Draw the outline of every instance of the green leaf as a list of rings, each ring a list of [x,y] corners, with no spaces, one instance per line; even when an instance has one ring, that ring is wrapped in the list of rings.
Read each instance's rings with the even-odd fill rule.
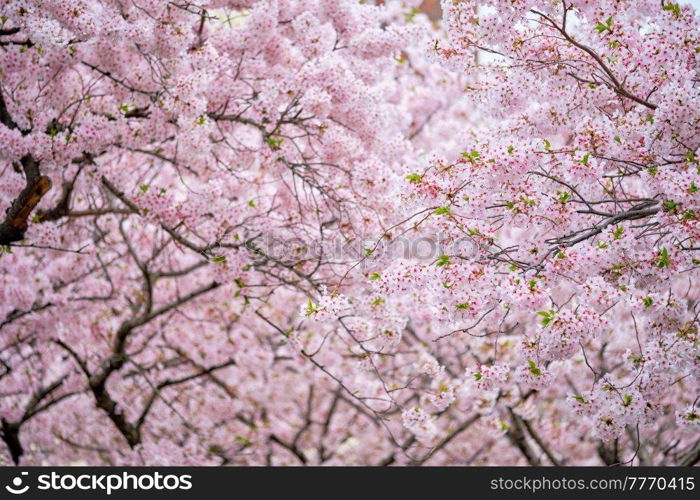
[[[531,199],[524,196],[520,196],[519,199],[522,202],[528,206],[532,207],[536,205],[536,203],[537,203],[535,199]]]
[[[621,238],[623,233],[624,233],[624,228],[623,226],[619,226],[615,228],[612,233],[614,239],[616,240]]]
[[[538,311],[537,314],[542,317],[541,323],[543,327],[545,327],[551,323],[554,318],[556,314],[556,311],[552,310],[548,310],[550,311]]]
[[[653,299],[650,297],[645,297],[642,299],[644,304],[647,308],[652,306],[653,304]]]
[[[531,373],[537,376],[541,376],[543,374],[542,373],[540,369],[534,361],[528,359],[528,363],[529,367]]]
[[[461,303],[456,305],[456,309],[461,310],[465,310],[470,308],[470,304],[468,303]]]
[[[317,309],[311,300],[312,299],[309,299],[306,306],[305,312],[305,316],[308,317],[312,315],[313,313],[317,311]]]
[[[685,413],[683,417],[686,421],[690,422],[694,422],[700,420],[700,413],[694,410]]]
[[[588,166],[590,155],[588,152],[584,154],[581,160],[581,163],[586,166]]]
[[[220,255],[214,255],[211,260],[215,263],[225,263],[227,259],[226,260],[226,256]]]
[[[586,403],[586,399],[582,395],[578,394],[573,396],[575,400],[583,404],[584,403]]]
[[[374,272],[370,274],[369,279],[373,281],[376,280],[380,279],[380,277],[381,277],[379,273]]]
[[[278,150],[284,141],[284,139],[282,138],[266,137],[265,141],[272,150]]]
[[[451,212],[451,207],[449,206],[443,206],[445,207],[440,207],[435,210],[434,213],[436,215],[441,215],[450,214]]]
[[[242,436],[238,435],[236,437],[235,435],[235,440],[239,442],[244,446],[242,447],[248,447],[252,445],[252,444],[249,440]]]
[[[480,381],[483,377],[484,376],[480,373],[478,372],[474,374],[474,378],[476,381]]]
[[[551,148],[551,144],[549,140],[545,139],[544,142],[546,152],[547,150],[548,152]]]
[[[378,306],[384,303],[385,301],[385,299],[381,297],[379,297],[370,303],[373,306]]]
[[[404,17],[405,17],[407,23],[412,23],[414,20],[415,16],[421,13],[420,9],[413,7],[408,13],[404,13]]]
[[[507,150],[508,154],[513,154],[514,150],[514,148],[511,144],[510,146],[508,146]]]
[[[448,255],[440,255],[436,263],[437,268],[438,267],[442,267],[449,263],[449,259],[450,260]]]
[[[612,19],[612,17],[609,17],[605,22],[605,23],[598,22],[596,25],[595,30],[600,34],[601,34],[606,31],[611,31]]]
[[[479,158],[480,157],[480,153],[478,151],[474,150],[470,152],[463,152],[462,151],[461,156],[470,160],[475,160]]]
[[[406,177],[407,180],[412,183],[420,183],[422,179],[421,175],[417,174],[418,173],[414,173],[407,176]]]
[[[663,248],[657,257],[657,264],[659,268],[666,268],[670,267],[671,262],[670,261],[668,250],[665,248]]]
[[[680,19],[681,15],[681,9],[678,3],[668,3],[662,6],[663,11],[668,11],[672,12],[675,19]]]
[[[146,184],[143,184],[139,186],[139,188],[142,192],[146,193],[149,189],[150,186]]]

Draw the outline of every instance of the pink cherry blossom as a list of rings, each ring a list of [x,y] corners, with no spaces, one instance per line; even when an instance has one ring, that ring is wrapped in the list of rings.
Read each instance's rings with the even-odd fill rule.
[[[420,0],[211,0],[200,2],[93,0],[6,0],[0,7],[0,465],[52,465],[691,465],[698,461],[700,376],[700,18],[692,6],[665,0],[443,1],[439,10]]]

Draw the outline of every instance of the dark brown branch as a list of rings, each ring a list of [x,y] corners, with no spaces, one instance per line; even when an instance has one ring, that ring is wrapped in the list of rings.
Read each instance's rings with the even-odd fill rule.
[[[4,221],[0,225],[0,245],[8,245],[13,242],[23,240],[27,227],[27,221],[32,211],[51,187],[51,180],[46,176],[41,175],[38,163],[31,154],[25,154],[20,161],[26,180],[25,186],[7,210]],[[8,112],[2,93],[0,91],[0,123],[11,129],[19,129]]]
[[[40,174],[39,167],[39,163],[29,154],[24,156],[21,160],[26,180],[26,185],[12,204],[7,210],[5,219],[0,226],[0,245],[8,245],[13,242],[22,240],[26,231],[28,226],[27,222],[30,214],[43,197],[51,188],[51,182],[49,178]]]
[[[601,440],[597,448],[598,454],[601,459],[605,465],[616,465],[620,463],[619,456],[619,451],[618,440],[616,439],[609,444]]]
[[[126,350],[126,344],[129,336],[134,329],[143,325],[163,314],[174,309],[195,298],[219,287],[219,283],[213,282],[153,311],[136,318],[129,319],[123,322],[116,334],[112,353],[102,365],[102,369],[89,376],[88,384],[95,398],[97,407],[105,411],[110,419],[127,441],[132,448],[141,442],[141,425],[135,425],[128,421],[122,410],[118,408],[117,402],[111,396],[106,387],[107,381],[112,374],[122,368],[127,359]]]
[[[24,453],[23,447],[19,439],[19,424],[15,422],[8,422],[4,417],[1,420],[2,427],[0,436],[7,446],[13,461],[17,465],[21,457]]]
[[[53,383],[37,390],[32,396],[26,405],[22,416],[18,421],[11,422],[4,418],[1,419],[0,436],[7,446],[13,461],[17,466],[21,457],[24,453],[24,449],[22,445],[19,437],[21,426],[36,415],[57,403],[75,394],[73,392],[62,395],[42,405],[41,402],[60,387],[66,379],[68,375],[64,375]]]
[[[0,322],[0,329],[16,320],[33,313],[41,311],[54,305],[51,303],[45,303],[47,304],[36,305],[27,310],[22,311],[20,310],[14,310],[10,312],[2,322]]]
[[[528,443],[523,429],[522,418],[518,416],[509,406],[508,410],[513,425],[507,430],[507,437],[515,447],[519,450],[530,466],[540,466],[540,461]]]
[[[650,109],[655,110],[658,106],[647,101],[629,92],[617,78],[610,68],[606,65],[602,58],[591,48],[578,42],[570,36],[566,29],[566,25],[560,26],[555,21],[545,14],[534,9],[531,9],[531,12],[547,20],[551,26],[555,28],[569,43],[586,53],[594,59],[597,64],[609,79],[609,86],[619,95],[634,101]]]
[[[472,416],[463,422],[452,432],[433,448],[430,452],[420,459],[413,462],[412,465],[422,465],[436,453],[441,450],[461,433],[467,429],[473,424],[480,419],[480,415],[477,414]]]
[[[63,190],[59,201],[54,207],[46,211],[42,210],[38,211],[37,214],[41,222],[54,221],[68,215],[70,208],[70,203],[75,184],[79,175],[82,170],[82,165],[72,180],[64,182],[62,186]]]
[[[553,465],[559,467],[563,464],[557,459],[544,441],[540,437],[536,432],[528,420],[522,418],[522,424],[529,434],[542,450],[548,458]]]
[[[700,440],[695,443],[695,446],[678,461],[678,466],[692,466],[700,462]]]
[[[282,440],[274,434],[270,434],[269,440],[277,444],[291,452],[295,457],[299,459],[302,464],[306,465],[307,461],[306,457],[304,455],[295,445],[287,443]]]
[[[232,359],[209,367],[199,367],[197,371],[195,372],[176,379],[167,379],[157,384],[154,389],[136,423],[136,428],[140,429],[143,425],[149,412],[152,408],[155,402],[160,395],[161,390],[172,386],[186,383],[204,376],[209,375],[216,371],[227,367],[236,365],[236,361]]]
[[[10,36],[19,33],[20,29],[19,27],[15,27],[15,28],[4,29],[0,29],[0,36]]]
[[[139,214],[141,213],[137,205],[132,201],[120,190],[105,177],[102,177],[102,182],[106,189],[119,199],[123,203],[135,214]],[[192,250],[198,253],[203,254],[207,251],[207,247],[198,245],[188,240],[182,236],[174,229],[164,224],[161,224],[162,229],[166,231],[175,241]]]

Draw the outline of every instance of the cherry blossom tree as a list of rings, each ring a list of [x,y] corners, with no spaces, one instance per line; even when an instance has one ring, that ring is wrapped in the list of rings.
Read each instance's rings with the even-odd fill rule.
[[[699,22],[693,7],[659,0],[442,1],[442,19],[421,12],[421,1],[231,0],[200,2],[145,0],[9,0],[0,7],[0,270],[0,463],[138,465],[602,465],[691,465],[700,461],[699,226],[700,147]]]

